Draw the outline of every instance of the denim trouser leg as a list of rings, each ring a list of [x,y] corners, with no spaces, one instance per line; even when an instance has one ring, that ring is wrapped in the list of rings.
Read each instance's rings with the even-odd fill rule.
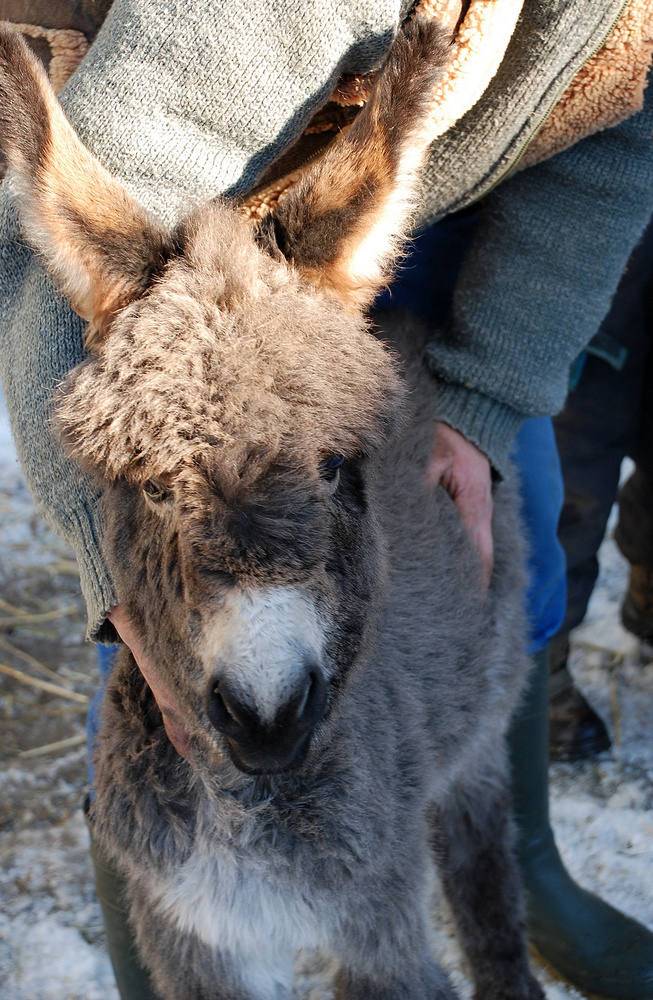
[[[98,645],[97,652],[100,674],[100,687],[93,699],[89,708],[86,727],[87,741],[87,754],[89,787],[92,793],[94,776],[92,759],[99,727],[101,706],[105,687],[120,645],[115,644],[110,646]]]
[[[526,595],[527,612],[530,630],[529,649],[530,654],[538,652],[559,629],[564,618],[566,603],[566,564],[564,552],[557,536],[557,527],[564,496],[562,476],[551,418],[534,418],[524,422],[516,438],[511,457],[519,470],[522,519],[527,542],[529,582]]]

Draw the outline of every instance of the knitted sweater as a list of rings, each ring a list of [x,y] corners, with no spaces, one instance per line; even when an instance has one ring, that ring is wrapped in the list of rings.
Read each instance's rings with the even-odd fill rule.
[[[618,126],[589,137],[543,163],[519,173],[495,189],[484,201],[480,221],[457,283],[452,314],[445,329],[436,331],[428,351],[429,366],[442,379],[437,393],[440,418],[460,430],[486,453],[497,470],[504,471],[510,444],[525,417],[553,414],[561,411],[567,394],[569,365],[590,340],[604,318],[629,257],[653,213],[653,86],[648,86],[643,110]]]
[[[399,0],[316,0],[309,6],[289,0],[216,4],[210,0],[189,0],[180,8],[147,0],[117,0],[89,54],[62,93],[62,105],[81,138],[142,203],[170,223],[198,199],[247,191],[272,161],[294,140],[344,72],[365,73],[377,66],[404,11]],[[514,431],[526,415],[558,409],[564,398],[562,375],[573,354],[591,337],[607,306],[629,252],[653,208],[653,159],[650,108],[641,114],[504,183],[492,196],[460,282],[452,324],[431,346],[430,361],[445,380],[440,395],[440,415],[482,446],[501,470]],[[7,190],[0,193],[0,365],[18,448],[30,486],[45,515],[76,550],[89,611],[89,635],[103,640],[114,636],[105,619],[116,598],[101,552],[103,528],[98,486],[69,464],[48,430],[53,387],[82,357],[82,323],[57,292],[22,238]],[[623,5],[621,0],[527,0],[497,74],[474,106],[436,141],[427,173],[423,223],[470,202],[502,178],[540,124],[544,112],[608,34]]]

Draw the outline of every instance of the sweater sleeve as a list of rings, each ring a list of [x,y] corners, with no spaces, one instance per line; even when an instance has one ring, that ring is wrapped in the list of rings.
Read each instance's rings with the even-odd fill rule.
[[[83,141],[140,202],[169,224],[197,200],[248,190],[265,168],[299,134],[314,111],[327,99],[342,72],[367,72],[382,59],[406,5],[400,0],[318,0],[307,5],[300,2],[187,0],[182,4],[165,5],[151,0],[117,0],[88,55],[60,96],[64,110]],[[22,467],[37,504],[55,529],[73,546],[79,562],[82,588],[87,602],[90,637],[102,641],[116,636],[105,617],[117,600],[102,553],[101,488],[67,461],[50,430],[53,389],[81,358],[83,325],[51,283],[39,260],[24,244],[6,184],[0,191],[0,369]]]
[[[554,414],[562,408],[566,397],[569,365],[597,330],[607,311],[629,256],[653,213],[653,84],[648,89],[643,110],[621,124],[586,139],[562,153],[507,180],[488,196],[458,279],[449,322],[434,335],[427,349],[427,363],[439,380],[438,415],[483,450],[499,473],[504,471],[513,438],[524,418]]]

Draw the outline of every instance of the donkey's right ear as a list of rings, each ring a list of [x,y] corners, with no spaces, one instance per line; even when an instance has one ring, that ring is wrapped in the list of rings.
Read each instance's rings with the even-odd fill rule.
[[[109,328],[114,314],[123,306],[143,293],[172,252],[172,237],[128,193],[84,147],[65,118],[42,67],[16,31],[0,23],[0,146],[7,160],[21,222],[28,240],[44,257],[46,266],[67,296],[76,312],[90,323],[87,338],[88,346],[97,347]]]
[[[435,97],[442,74],[451,57],[451,37],[424,4],[402,25],[377,76],[369,100],[350,128],[259,225],[258,240],[273,256],[283,256],[305,279],[353,309],[366,308],[391,276],[411,226],[419,198],[421,173],[433,135],[431,117],[437,104]]]

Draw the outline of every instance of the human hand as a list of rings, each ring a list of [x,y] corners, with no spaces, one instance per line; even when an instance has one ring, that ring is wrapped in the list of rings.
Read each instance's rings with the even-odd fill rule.
[[[123,641],[130,649],[139,669],[150,688],[161,712],[167,736],[181,757],[188,758],[190,751],[190,733],[180,719],[175,706],[174,697],[160,677],[157,668],[149,659],[145,653],[142,641],[123,605],[118,604],[108,616]]]
[[[482,583],[484,588],[488,587],[493,564],[492,514],[493,508],[490,464],[487,457],[461,434],[447,424],[439,422],[436,426],[435,444],[427,468],[427,481],[433,485],[441,483],[453,499],[470,536],[479,550],[483,571]]]

